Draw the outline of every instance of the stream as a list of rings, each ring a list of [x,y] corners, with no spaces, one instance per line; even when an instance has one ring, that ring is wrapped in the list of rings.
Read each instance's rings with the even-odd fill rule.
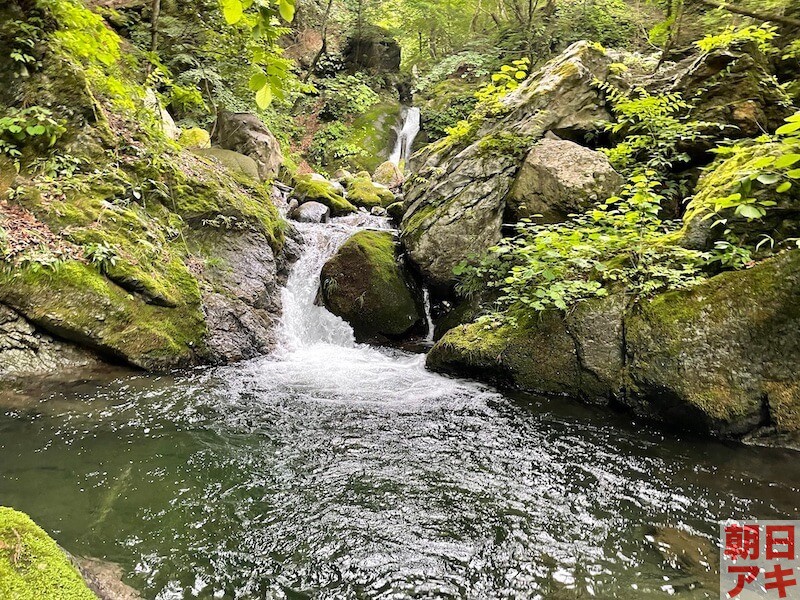
[[[314,303],[321,265],[351,233],[363,227],[386,228],[382,219],[359,215],[321,224],[298,224],[306,243],[285,287],[279,348],[273,355],[226,367],[198,369],[173,375],[128,375],[72,384],[42,384],[32,393],[4,399],[0,416],[0,503],[26,511],[70,552],[121,564],[128,582],[149,599],[384,598],[717,598],[714,546],[719,518],[795,518],[800,510],[800,463],[795,452],[730,445],[663,433],[623,416],[568,400],[509,395],[473,382],[439,376],[424,370],[424,355],[357,344],[348,325]],[[709,571],[680,568],[653,540],[681,529],[695,544],[712,548]]]

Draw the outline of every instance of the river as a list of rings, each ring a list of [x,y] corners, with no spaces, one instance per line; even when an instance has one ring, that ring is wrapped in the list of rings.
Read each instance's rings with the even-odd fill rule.
[[[38,386],[34,392],[5,399],[0,420],[0,503],[26,511],[70,552],[120,563],[128,581],[148,599],[273,598],[716,598],[713,550],[708,569],[681,568],[658,543],[684,531],[693,547],[714,547],[718,519],[752,517],[795,518],[800,510],[800,462],[794,452],[732,445],[663,433],[622,416],[569,401],[503,394],[483,385],[427,373],[422,355],[356,344],[347,324],[314,304],[320,267],[349,234],[361,227],[384,227],[382,220],[363,216],[338,219],[327,225],[299,225],[307,243],[286,284],[279,348],[273,355],[239,364],[168,375],[129,375],[98,381]]]

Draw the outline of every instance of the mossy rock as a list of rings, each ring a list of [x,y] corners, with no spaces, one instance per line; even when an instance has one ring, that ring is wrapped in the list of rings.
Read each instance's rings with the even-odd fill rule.
[[[311,176],[305,175],[298,179],[291,197],[297,198],[301,203],[311,201],[317,202],[326,206],[331,210],[331,214],[335,217],[357,212],[357,207],[344,198],[337,190],[333,184],[324,180],[313,179]]]
[[[10,600],[97,600],[96,596],[88,587],[67,556],[50,536],[30,519],[26,514],[7,507],[0,507],[0,597]]]
[[[324,304],[330,311],[346,320],[353,328],[358,339],[368,339],[380,335],[394,337],[403,335],[423,320],[422,302],[420,290],[402,264],[394,235],[390,232],[376,231],[361,231],[349,238],[334,256],[324,266],[321,273],[321,293]]]
[[[250,157],[234,151],[217,148],[204,148],[200,147],[191,149],[196,155],[212,158],[234,172],[247,176],[256,181],[260,180],[257,162]]]
[[[394,202],[386,207],[387,213],[388,215],[394,222],[399,224],[401,222],[406,210],[406,205],[402,202]]]
[[[372,177],[372,181],[391,189],[395,189],[401,186],[404,180],[403,174],[398,165],[390,161],[386,161],[375,169]]]
[[[210,134],[204,129],[193,127],[195,128],[186,129],[181,132],[178,142],[183,148],[193,148],[208,149],[211,147]]]
[[[347,200],[353,204],[367,208],[380,207],[386,208],[395,202],[395,196],[389,189],[382,185],[373,183],[370,178],[360,177],[356,177],[347,182]]]

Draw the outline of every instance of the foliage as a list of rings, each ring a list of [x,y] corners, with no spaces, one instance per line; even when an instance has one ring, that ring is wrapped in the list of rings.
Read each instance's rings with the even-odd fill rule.
[[[324,118],[331,120],[340,119],[346,116],[362,113],[380,101],[380,97],[368,84],[368,77],[363,73],[357,73],[352,75],[342,74],[325,80],[318,85],[322,91],[324,102],[320,115]]]
[[[0,26],[3,35],[9,37],[13,40],[9,57],[16,64],[18,71],[14,74],[20,77],[28,77],[31,70],[35,70],[41,64],[36,55],[36,46],[44,36],[42,19],[35,15],[31,15],[25,20],[13,20]]]
[[[364,149],[357,145],[348,141],[349,135],[349,127],[344,123],[337,121],[318,131],[314,136],[308,152],[309,160],[322,165],[326,165],[333,160],[340,161],[344,159],[360,156],[365,153]]]
[[[754,42],[762,52],[769,53],[775,52],[775,47],[772,42],[778,36],[777,30],[774,26],[767,24],[763,24],[760,26],[750,25],[742,27],[737,27],[729,26],[719,33],[706,36],[696,42],[697,47],[706,52],[718,49],[725,49],[739,43],[750,42]]]
[[[736,184],[731,193],[723,197],[697,197],[689,203],[688,210],[693,214],[704,214],[704,219],[720,217],[716,224],[726,224],[726,219],[719,216],[725,211],[732,210],[734,214],[749,220],[763,219],[769,209],[777,205],[774,196],[788,193],[800,178],[800,111],[787,119],[785,124],[776,131],[775,136],[763,136],[750,145],[737,144],[718,148],[716,153],[727,158],[740,157],[747,153],[751,154],[760,147],[765,150],[764,155],[753,161],[746,161],[747,170],[735,173]],[[767,190],[772,191],[774,195],[760,193]]]
[[[429,107],[424,111],[425,119],[425,130],[428,134],[430,138],[435,140],[447,135],[447,131],[455,126],[460,121],[465,120],[474,109],[477,101],[472,94],[467,96],[458,96],[451,99],[443,108],[439,109]]]
[[[416,82],[414,87],[416,92],[424,92],[437,83],[456,74],[461,78],[481,78],[490,74],[492,68],[497,61],[495,57],[485,54],[469,50],[447,56],[432,67]]]
[[[499,292],[497,307],[522,306],[538,312],[552,309],[567,310],[588,299],[606,296],[614,289],[622,289],[637,299],[670,289],[689,288],[703,278],[699,268],[708,257],[702,253],[682,248],[673,242],[676,224],[660,220],[658,215],[663,197],[657,191],[662,184],[652,178],[657,174],[651,171],[634,177],[621,194],[565,223],[537,224],[526,219],[518,225],[516,236],[502,240],[477,266],[458,265],[455,272],[462,277],[458,290],[468,296],[483,292],[486,285]]]
[[[48,149],[53,147],[59,138],[66,130],[62,123],[54,118],[51,110],[38,106],[22,109],[10,108],[4,116],[0,116],[0,155],[5,155],[13,161],[19,171],[23,148],[28,147],[43,153]]]

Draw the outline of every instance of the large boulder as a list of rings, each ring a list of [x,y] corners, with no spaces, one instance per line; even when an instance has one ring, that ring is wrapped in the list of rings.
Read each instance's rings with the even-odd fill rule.
[[[626,322],[626,350],[631,386],[625,400],[637,413],[658,418],[672,424],[685,427],[699,427],[721,436],[733,437],[752,432],[763,426],[773,428],[779,435],[794,436],[796,443],[800,443],[800,381],[796,372],[800,359],[800,250],[793,250],[766,261],[748,270],[721,274],[690,291],[665,294],[641,306]]]
[[[541,213],[544,222],[563,222],[569,214],[583,212],[594,204],[617,194],[623,183],[623,179],[613,168],[604,154],[581,146],[571,141],[555,139],[543,139],[530,150],[518,174],[507,200],[510,216],[514,220]]]
[[[366,70],[395,73],[399,72],[401,61],[401,49],[399,44],[386,29],[372,25],[362,25],[348,38],[343,51],[343,57],[346,64],[352,70]]]
[[[399,254],[399,249],[393,233],[382,231],[362,231],[349,238],[334,256],[323,267],[321,274],[321,296],[325,305],[330,311],[346,320],[353,328],[357,339],[366,339],[382,336],[396,337],[406,333],[423,320],[421,292],[406,269]]]
[[[746,271],[722,273],[688,291],[666,293],[628,308],[621,294],[586,303],[567,316],[549,313],[541,317],[521,314],[515,323],[488,330],[481,322],[458,326],[446,333],[428,354],[427,365],[434,370],[475,376],[531,392],[564,395],[595,403],[615,402],[629,407],[635,414],[662,422],[679,429],[701,431],[725,438],[749,438],[800,448],[800,384],[796,371],[800,358],[800,250],[794,250],[765,261]]]
[[[330,217],[330,208],[318,202],[310,201],[293,208],[289,214],[290,218],[300,222],[313,223],[323,223],[328,221]]]
[[[398,165],[391,161],[385,161],[376,168],[372,177],[373,182],[381,184],[391,189],[397,189],[401,187],[405,179],[403,174]]]
[[[599,46],[579,41],[524,81],[517,89],[502,100],[503,108],[498,115],[488,118],[470,135],[456,140],[446,139],[427,148],[413,158],[416,174],[405,184],[405,194],[409,207],[401,224],[402,240],[424,277],[437,287],[450,288],[454,282],[453,268],[472,255],[480,255],[500,239],[506,200],[523,160],[532,146],[549,130],[565,137],[580,138],[594,129],[598,120],[611,117],[604,107],[604,99],[595,82],[606,80],[611,60]]]
[[[206,157],[215,161],[236,173],[244,175],[254,180],[260,180],[258,165],[251,157],[232,150],[228,150],[216,147],[212,148],[198,148],[190,150],[196,155]]]
[[[360,175],[346,181],[347,200],[353,204],[359,206],[369,209],[376,207],[386,208],[395,202],[395,195],[384,185],[377,183],[373,183],[370,178]]]
[[[283,162],[280,144],[264,123],[255,115],[248,113],[234,113],[223,111],[218,115],[213,140],[216,145],[224,149],[232,150],[250,157],[256,162],[260,178],[265,181],[272,179],[277,176],[279,169]]]

